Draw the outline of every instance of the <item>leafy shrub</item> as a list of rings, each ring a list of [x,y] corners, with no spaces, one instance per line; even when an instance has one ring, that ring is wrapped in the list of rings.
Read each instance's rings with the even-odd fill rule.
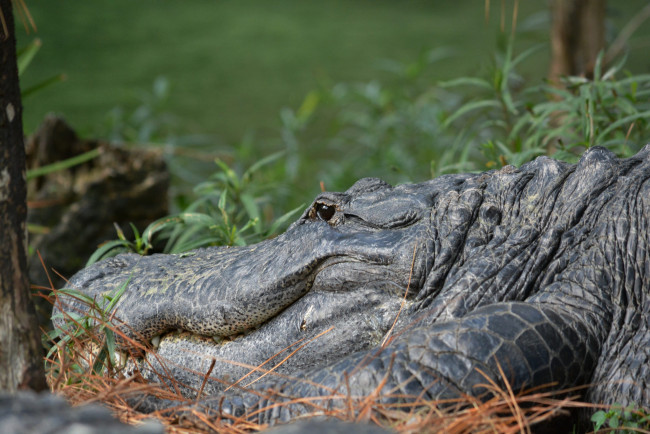
[[[345,189],[361,176],[379,176],[392,183],[420,181],[446,173],[484,170],[511,164],[518,166],[540,155],[549,155],[561,160],[574,161],[588,148],[596,145],[607,147],[623,158],[639,150],[650,135],[650,75],[633,75],[623,69],[625,60],[604,69],[599,58],[593,78],[566,77],[559,87],[547,82],[530,83],[517,72],[542,46],[536,45],[517,55],[514,51],[514,37],[510,36],[501,45],[487,74],[463,77],[440,83],[432,82],[432,68],[449,54],[446,50],[433,50],[413,64],[393,62],[389,65],[397,77],[388,83],[373,81],[357,84],[341,83],[308,95],[303,104],[295,113],[287,108],[283,113],[283,138],[291,161],[291,179],[315,176],[329,188],[336,190]],[[328,127],[322,127],[323,119],[330,121]],[[319,163],[315,170],[314,158]]]
[[[258,181],[254,178],[258,172],[281,157],[282,153],[277,153],[260,160],[240,175],[222,161],[216,159],[218,170],[206,181],[196,186],[194,190],[198,198],[181,212],[158,220],[152,223],[141,233],[132,225],[135,241],[128,240],[118,226],[118,239],[103,244],[90,258],[87,265],[102,259],[126,252],[134,252],[145,255],[153,252],[174,253],[181,253],[197,248],[218,245],[243,245],[260,241],[277,233],[286,226],[291,218],[302,209],[302,205],[286,213],[277,219],[273,218],[272,210],[264,217],[265,206],[272,200],[268,192],[273,189],[273,184]]]
[[[481,154],[470,147],[463,132],[444,129],[443,122],[449,111],[453,110],[461,100],[456,96],[450,96],[444,89],[430,84],[433,65],[450,55],[448,50],[431,50],[413,63],[390,62],[387,66],[396,77],[387,83],[372,81],[365,83],[339,83],[330,88],[319,90],[315,98],[311,93],[296,113],[285,110],[283,119],[302,119],[302,130],[291,135],[291,146],[286,146],[290,156],[294,152],[299,155],[293,159],[301,164],[300,177],[315,176],[329,189],[344,190],[361,177],[378,176],[395,183],[419,181],[446,173],[479,169],[473,162]],[[312,109],[309,117],[304,116],[304,108],[309,99],[318,101],[318,109]],[[319,162],[314,171],[313,159]]]
[[[594,425],[594,431],[598,431],[602,428],[609,428],[619,433],[627,434],[650,429],[650,416],[647,412],[632,405],[625,407],[619,404],[614,404],[609,410],[600,410],[592,415],[591,420]]]
[[[477,146],[481,148],[487,160],[487,167],[508,164],[520,165],[539,155],[548,154],[557,159],[574,162],[588,147],[601,146],[609,148],[621,157],[630,156],[640,149],[649,135],[650,107],[650,74],[634,75],[623,72],[624,59],[603,72],[601,63],[602,55],[598,58],[593,79],[581,77],[567,77],[563,79],[563,87],[558,87],[546,82],[539,85],[527,86],[516,73],[514,68],[535,51],[537,46],[513,58],[511,42],[508,46],[507,51],[490,78],[464,77],[441,85],[446,88],[472,88],[478,90],[444,121],[446,126],[452,127],[458,124],[469,125],[470,135]]]

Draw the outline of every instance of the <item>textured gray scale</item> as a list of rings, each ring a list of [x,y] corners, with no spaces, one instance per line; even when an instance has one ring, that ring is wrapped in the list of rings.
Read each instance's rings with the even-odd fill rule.
[[[393,186],[372,177],[360,180],[344,193],[324,192],[283,235],[253,246],[201,249],[186,257],[170,255],[122,255],[80,271],[69,284],[95,298],[130,282],[114,314],[125,322],[124,331],[131,337],[146,343],[155,338],[157,354],[140,367],[144,375],[156,382],[161,359],[167,358],[169,372],[187,387],[182,391],[193,399],[213,359],[214,369],[204,388],[202,407],[237,415],[296,397],[323,396],[323,405],[340,406],[342,401],[327,401],[333,389],[344,395],[365,396],[381,386],[386,394],[437,399],[487,393],[485,376],[503,386],[507,380],[514,390],[546,386],[556,390],[586,384],[584,399],[596,403],[633,403],[650,408],[650,146],[633,157],[620,160],[603,148],[590,148],[575,166],[543,157],[521,166],[477,174],[447,175],[419,184]],[[269,369],[296,348],[299,341],[304,346],[253,387],[251,394],[235,387],[224,394],[225,387],[271,358]],[[311,410],[306,401],[279,406],[257,413],[256,421],[262,423],[291,419]],[[64,311],[84,310],[78,302],[62,296]],[[147,409],[163,408],[166,403],[149,400]],[[260,378],[261,370],[247,377],[246,382]],[[326,205],[328,213],[316,212]]]

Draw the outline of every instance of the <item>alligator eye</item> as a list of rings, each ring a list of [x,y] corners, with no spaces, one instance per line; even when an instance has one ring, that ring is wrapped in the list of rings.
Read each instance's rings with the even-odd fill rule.
[[[318,203],[316,206],[316,213],[319,219],[326,222],[330,220],[334,215],[336,210],[334,206],[327,205],[322,203]]]

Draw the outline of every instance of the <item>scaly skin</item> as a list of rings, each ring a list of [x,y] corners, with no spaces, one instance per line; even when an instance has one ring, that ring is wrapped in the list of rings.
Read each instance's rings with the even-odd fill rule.
[[[620,161],[602,147],[588,150],[576,166],[541,157],[521,167],[477,174],[444,176],[425,183],[392,187],[376,179],[362,179],[345,193],[323,193],[281,237],[245,248],[201,250],[186,258],[157,255],[147,258],[124,256],[101,263],[79,273],[70,285],[95,295],[134,275],[116,313],[146,339],[176,328],[207,336],[246,332],[243,336],[217,345],[209,339],[166,333],[157,352],[183,368],[171,368],[175,378],[198,390],[212,357],[217,361],[202,404],[224,413],[244,414],[296,397],[323,396],[323,407],[343,406],[342,399],[331,398],[335,392],[344,397],[369,395],[381,384],[385,402],[420,396],[432,399],[484,394],[485,375],[502,386],[505,379],[515,391],[545,385],[557,390],[588,383],[585,399],[597,403],[632,402],[650,408],[650,259],[648,255],[650,200],[650,150],[648,146],[634,157]],[[269,375],[246,391],[231,389],[223,394],[224,387],[249,372],[249,368],[232,362],[257,366],[296,341],[306,342],[315,338],[275,371],[293,378]],[[293,404],[269,408],[254,415],[259,422],[285,421],[314,409],[308,404]],[[405,305],[387,343],[383,343],[404,299]],[[259,372],[247,377],[246,382],[259,377]]]

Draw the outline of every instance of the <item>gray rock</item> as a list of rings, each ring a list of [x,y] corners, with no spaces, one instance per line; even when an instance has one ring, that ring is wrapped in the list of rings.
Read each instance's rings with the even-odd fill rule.
[[[75,407],[71,407],[62,397],[46,392],[38,394],[31,391],[21,391],[15,394],[0,393],[0,434],[53,434],[57,433],[76,434],[160,434],[164,433],[163,426],[157,420],[148,420],[143,424],[136,426],[123,424],[112,416],[108,409],[94,404]]]

